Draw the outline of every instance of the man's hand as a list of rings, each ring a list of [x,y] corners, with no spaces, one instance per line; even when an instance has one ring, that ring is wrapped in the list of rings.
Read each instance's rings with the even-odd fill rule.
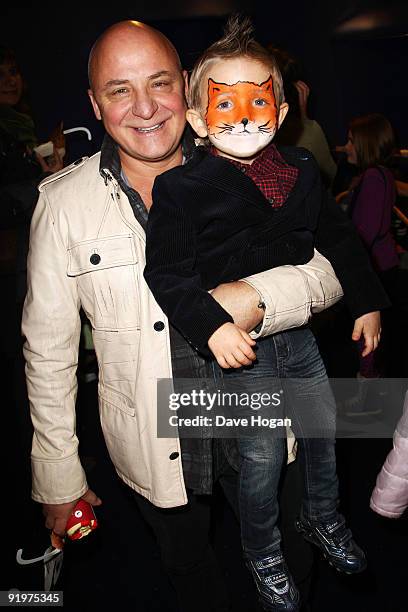
[[[360,340],[361,336],[363,335],[365,343],[364,349],[361,356],[365,357],[377,348],[380,340],[381,332],[381,320],[379,311],[375,311],[363,315],[355,320],[352,336],[352,340],[356,341]]]
[[[260,300],[257,291],[248,284],[240,281],[236,281],[219,285],[211,293],[212,297],[218,301],[221,305],[232,317],[236,325],[242,330],[250,332],[263,320],[264,312],[258,305]]]
[[[80,498],[71,502],[59,504],[43,504],[43,513],[46,519],[45,524],[46,527],[62,538],[64,537],[65,533],[66,524],[77,502],[81,499],[89,503],[93,506],[98,506],[102,504],[102,502],[92,490],[88,489],[84,495]]]
[[[214,355],[219,365],[223,368],[239,368],[245,365],[250,365],[256,359],[256,355],[251,347],[257,343],[245,331],[240,329],[237,325],[228,322],[224,324],[213,333],[208,342],[208,346]]]

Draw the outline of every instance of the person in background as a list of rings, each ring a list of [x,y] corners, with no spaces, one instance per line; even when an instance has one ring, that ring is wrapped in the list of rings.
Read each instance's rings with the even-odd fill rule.
[[[385,313],[384,322],[385,333],[382,351],[360,358],[359,377],[364,378],[373,378],[386,374],[393,376],[405,376],[407,372],[405,342],[407,329],[406,316],[408,303],[406,286],[405,271],[399,269],[399,259],[396,245],[391,233],[391,217],[396,196],[396,189],[394,177],[389,165],[395,149],[395,139],[392,127],[387,118],[380,114],[370,114],[354,118],[349,125],[347,142],[344,148],[348,162],[357,168],[358,174],[353,180],[348,191],[338,195],[336,201],[341,204],[347,201],[347,210],[370,256],[372,262],[392,302],[392,310]]]
[[[396,427],[393,438],[393,448],[389,453],[377,477],[376,484],[371,496],[370,503],[370,508],[380,515],[390,518],[399,518],[408,506],[408,473],[407,469],[408,461],[408,393],[407,391],[404,402],[403,413]]]
[[[323,182],[327,188],[331,185],[336,174],[337,168],[330,151],[328,142],[321,126],[317,121],[308,117],[307,107],[310,89],[303,79],[302,69],[299,61],[284,50],[268,45],[268,49],[275,58],[282,74],[285,98],[290,106],[285,120],[275,138],[276,145],[293,146],[303,147],[309,150],[315,158],[320,170]]]
[[[62,161],[58,155],[51,161],[43,159],[32,151],[38,143],[35,127],[28,101],[27,88],[22,76],[14,50],[0,44],[0,277],[2,296],[2,314],[5,324],[1,326],[0,341],[5,388],[10,391],[10,401],[14,403],[14,396],[20,386],[12,387],[13,373],[21,349],[20,326],[22,308],[26,290],[26,265],[29,237],[29,227],[31,218],[38,196],[37,188],[40,181],[49,174],[62,168]]]
[[[29,224],[38,196],[37,185],[48,175],[61,169],[64,163],[56,150],[51,158],[44,159],[33,151],[38,143],[35,127],[27,97],[27,90],[14,51],[8,47],[0,46],[0,269],[3,274],[19,274],[17,278],[17,298],[20,303],[24,300],[25,290],[25,261],[27,257]]]

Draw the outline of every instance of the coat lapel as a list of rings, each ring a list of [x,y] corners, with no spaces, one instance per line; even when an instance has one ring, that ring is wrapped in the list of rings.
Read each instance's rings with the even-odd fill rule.
[[[252,180],[227,160],[210,154],[204,147],[199,146],[187,173],[189,177],[223,191],[233,196],[247,201],[252,204],[265,210],[265,206],[270,208],[270,204]],[[287,213],[291,214],[292,205],[297,206],[300,198],[304,198],[311,189],[316,178],[311,170],[309,158],[304,158],[298,154],[291,154],[289,149],[280,152],[288,163],[299,169],[299,175],[296,183],[283,207],[275,210],[286,216]]]
[[[236,167],[225,159],[212,155],[205,150],[198,150],[196,159],[197,163],[193,163],[188,172],[188,176],[193,179],[209,185],[233,196],[247,201],[254,205],[261,207],[265,210],[265,205],[269,206],[268,202],[261,192],[256,186],[253,181]],[[198,149],[204,149],[204,147],[198,147]]]

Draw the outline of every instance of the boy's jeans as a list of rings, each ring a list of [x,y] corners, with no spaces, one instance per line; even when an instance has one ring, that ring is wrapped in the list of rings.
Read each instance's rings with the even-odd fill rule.
[[[300,328],[277,334],[258,341],[257,360],[253,366],[236,370],[222,370],[226,391],[238,389],[240,393],[257,394],[267,391],[271,393],[283,391],[280,397],[284,400],[279,406],[256,411],[238,406],[235,410],[242,416],[258,415],[271,418],[289,417],[292,421],[292,429],[298,441],[298,454],[303,480],[301,515],[312,522],[329,522],[337,516],[338,486],[335,455],[335,403],[323,363],[312,332],[307,328]],[[277,495],[281,471],[286,459],[286,431],[282,428],[278,433],[274,430],[241,427],[238,442],[241,464],[239,491],[242,542],[245,555],[252,560],[267,556],[279,548],[281,537],[277,526],[278,512]]]

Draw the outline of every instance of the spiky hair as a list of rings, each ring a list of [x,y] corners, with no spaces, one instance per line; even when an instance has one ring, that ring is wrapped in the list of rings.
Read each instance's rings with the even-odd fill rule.
[[[201,56],[194,67],[190,77],[188,101],[190,109],[201,110],[202,105],[203,81],[211,65],[215,62],[238,57],[243,57],[255,60],[267,66],[272,76],[276,103],[278,108],[284,101],[284,93],[281,73],[272,54],[254,39],[254,27],[250,18],[239,14],[233,14],[227,21],[222,38],[211,45]]]

